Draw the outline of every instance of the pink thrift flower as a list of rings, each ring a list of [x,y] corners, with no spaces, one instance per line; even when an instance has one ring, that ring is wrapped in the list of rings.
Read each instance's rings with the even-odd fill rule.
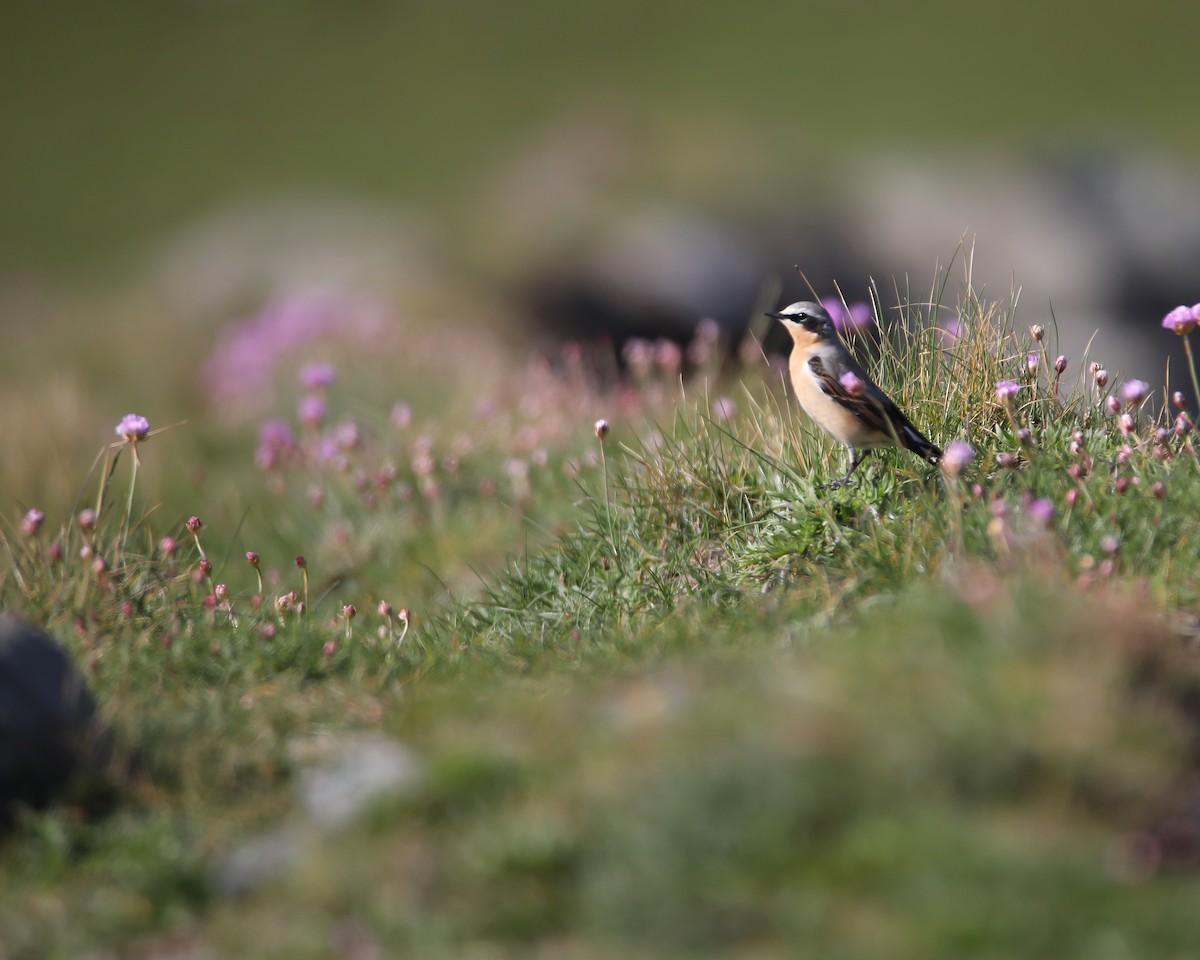
[[[297,416],[300,422],[310,427],[317,427],[324,421],[327,410],[326,400],[318,394],[308,394],[301,398],[297,407]]]
[[[1069,362],[1069,358],[1063,355],[1061,355],[1056,358],[1054,366],[1056,373],[1060,375],[1066,370]]]
[[[134,414],[125,415],[115,429],[118,436],[131,443],[136,443],[146,438],[150,430],[149,421],[144,417]]]
[[[1200,307],[1199,303],[1195,307],[1179,306],[1170,311],[1162,321],[1162,327],[1182,336],[1191,332],[1200,320],[1196,307]]]
[[[1010,380],[1001,380],[996,383],[996,391],[998,399],[1005,402],[1015,399],[1020,389],[1020,385]]]
[[[1145,400],[1151,389],[1147,382],[1136,379],[1130,379],[1120,389],[1121,398],[1129,407],[1135,407]]]
[[[1042,526],[1047,527],[1052,523],[1055,515],[1055,507],[1051,500],[1043,498],[1031,501],[1026,508],[1026,513],[1033,521]]]
[[[865,389],[865,385],[861,378],[852,371],[848,371],[839,378],[839,382],[849,395],[858,396],[862,395]]]
[[[45,519],[45,514],[40,510],[36,508],[30,508],[22,520],[21,527],[22,533],[27,536],[32,536],[36,535]]]
[[[839,297],[826,297],[821,300],[821,304],[829,314],[837,330],[852,329],[864,329],[872,325],[873,320],[873,311],[868,303],[857,301],[848,305],[844,305]]]
[[[942,459],[942,466],[945,471],[952,476],[957,476],[961,471],[974,457],[975,451],[971,444],[960,440],[954,440],[946,447]]]
[[[715,421],[729,421],[737,414],[737,405],[730,397],[719,397],[712,403],[712,415]]]
[[[299,372],[299,381],[306,390],[321,390],[330,387],[336,380],[336,372],[330,363],[312,362],[304,365]]]
[[[1038,370],[1040,359],[1038,354],[1034,353],[1029,353],[1026,358],[1026,362],[1028,373],[1035,376]]]

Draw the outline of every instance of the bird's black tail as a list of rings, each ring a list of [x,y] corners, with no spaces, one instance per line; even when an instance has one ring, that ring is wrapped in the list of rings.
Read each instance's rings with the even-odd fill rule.
[[[917,430],[911,423],[906,423],[899,435],[900,442],[906,449],[918,455],[933,465],[937,465],[942,460],[942,451]]]

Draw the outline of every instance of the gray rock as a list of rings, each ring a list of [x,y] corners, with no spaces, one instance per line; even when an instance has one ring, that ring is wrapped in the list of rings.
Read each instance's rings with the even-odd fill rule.
[[[352,821],[371,804],[383,797],[415,786],[421,778],[421,765],[412,751],[397,742],[378,736],[341,738],[318,749],[325,754],[314,764],[301,772],[298,783],[301,804],[312,819],[325,830],[336,829]]]
[[[0,616],[0,819],[9,819],[19,806],[41,807],[85,780],[103,772],[111,757],[111,737],[98,713],[95,700],[66,652],[52,639],[11,615]]]

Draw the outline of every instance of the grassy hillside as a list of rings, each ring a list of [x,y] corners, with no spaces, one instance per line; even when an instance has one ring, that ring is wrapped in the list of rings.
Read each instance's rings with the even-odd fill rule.
[[[928,305],[875,303],[876,326],[852,339],[879,379],[933,439],[972,445],[961,469],[932,469],[903,453],[877,453],[854,488],[830,491],[819,484],[844,469],[843,453],[802,420],[774,365],[747,343],[727,351],[703,329],[683,355],[663,344],[634,348],[624,379],[604,349],[572,345],[554,359],[514,360],[498,346],[441,369],[441,333],[333,347],[321,341],[279,356],[260,387],[179,427],[156,421],[135,446],[117,438],[59,494],[14,508],[3,527],[0,601],[60,636],[80,661],[117,733],[116,794],[83,794],[22,820],[0,843],[0,934],[7,958],[212,953],[219,956],[794,956],[799,949],[824,957],[1190,957],[1200,936],[1197,807],[1197,455],[1188,412],[1071,357],[1058,374],[1052,328],[1041,341],[1002,303],[982,303],[967,287],[960,298],[937,286]],[[411,750],[420,773],[345,825],[327,829],[298,811],[297,795],[317,760],[366,736],[387,736]],[[230,861],[279,837],[285,866],[230,883]],[[407,376],[439,382],[441,404],[405,404]]]

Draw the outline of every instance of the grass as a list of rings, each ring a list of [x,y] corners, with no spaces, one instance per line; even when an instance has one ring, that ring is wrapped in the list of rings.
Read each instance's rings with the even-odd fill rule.
[[[413,412],[368,404],[387,343],[341,359],[321,422],[304,426],[283,413],[296,398],[285,360],[270,415],[290,420],[291,434],[253,452],[221,415],[142,440],[137,475],[120,443],[32,535],[21,531],[21,509],[3,532],[0,600],[60,636],[76,654],[118,734],[115,791],[30,813],[0,843],[0,940],[6,957],[111,956],[202,946],[222,955],[317,957],[377,945],[386,955],[791,956],[800,948],[828,957],[1190,956],[1200,932],[1194,792],[1200,667],[1195,660],[1197,453],[1174,408],[1130,405],[1131,428],[1111,412],[1084,359],[1055,375],[1051,332],[1037,342],[1008,306],[975,298],[968,280],[952,310],[945,283],[924,298],[875,296],[879,330],[857,336],[855,349],[931,438],[971,442],[976,456],[959,474],[936,471],[903,453],[876,453],[854,489],[821,490],[845,455],[804,421],[767,358],[731,365],[703,336],[686,369],[666,347],[620,381],[606,352],[570,346],[553,362],[465,361],[442,407]],[[384,732],[414,749],[425,769],[417,787],[377,802],[349,828],[310,836],[293,868],[237,899],[222,892],[214,870],[228,852],[293,814],[304,743],[361,731]],[[209,469],[149,502],[156,470],[186,479],[188,458],[204,456]],[[1022,385],[1012,402],[997,398],[997,381]]]

